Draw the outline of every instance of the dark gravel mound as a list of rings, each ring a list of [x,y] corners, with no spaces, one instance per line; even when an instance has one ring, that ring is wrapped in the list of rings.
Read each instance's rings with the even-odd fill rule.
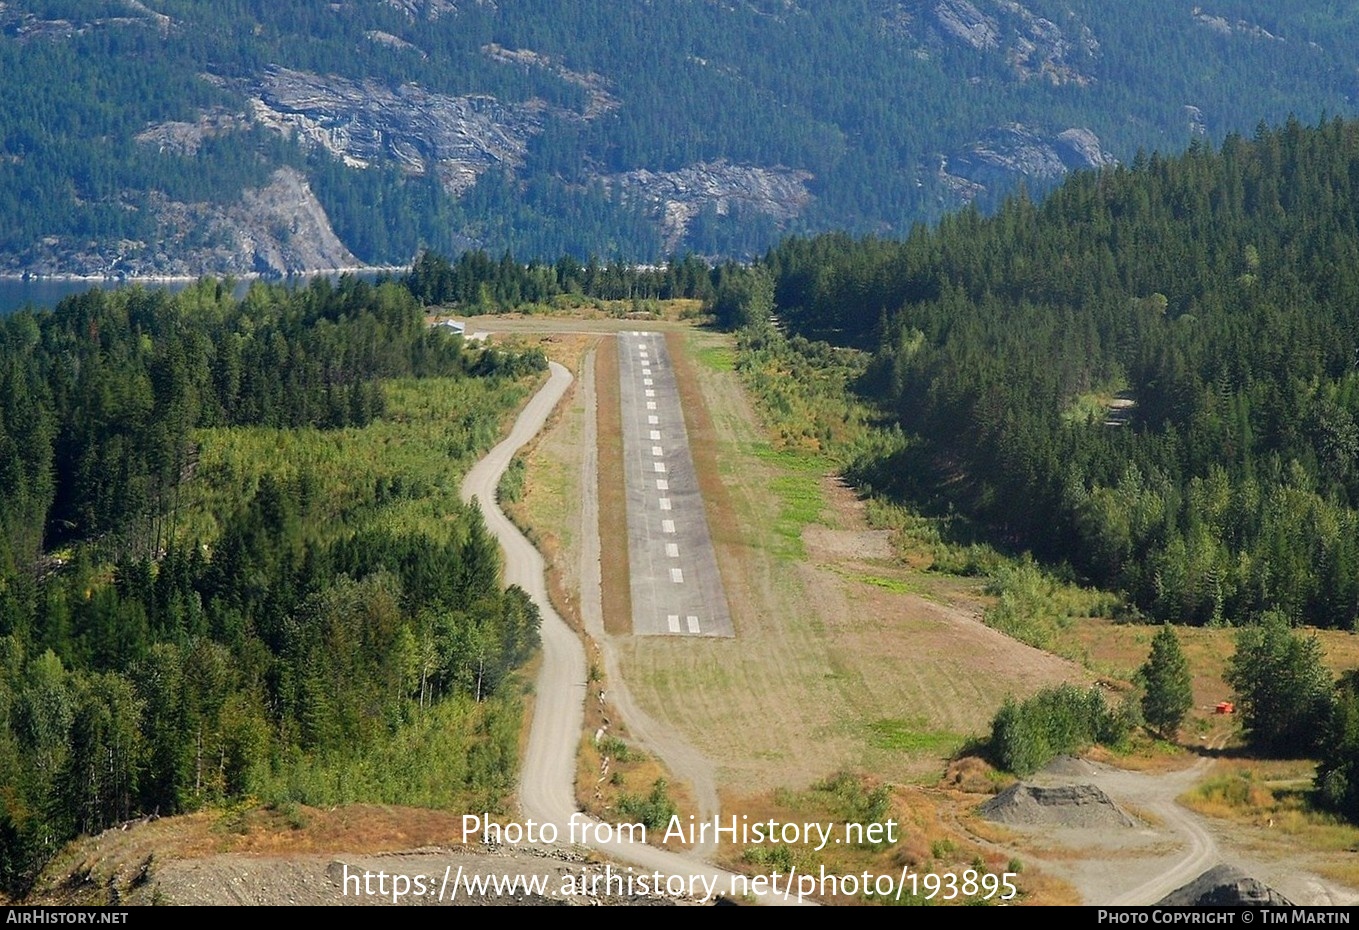
[[[1077,785],[1047,788],[1017,783],[980,806],[977,811],[988,820],[1013,825],[1036,825],[1078,828],[1107,827],[1135,827],[1139,822],[1120,808],[1100,789],[1092,785]]]
[[[1262,905],[1293,906],[1293,903],[1274,890],[1232,866],[1221,864],[1210,869],[1188,884],[1167,895],[1158,904],[1164,906],[1258,906]]]

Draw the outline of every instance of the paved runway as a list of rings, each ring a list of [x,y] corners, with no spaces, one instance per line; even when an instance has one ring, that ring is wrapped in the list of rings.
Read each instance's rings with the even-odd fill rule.
[[[623,332],[618,335],[618,348],[633,629],[635,635],[735,636],[692,460],[677,387],[664,334],[652,332]]]

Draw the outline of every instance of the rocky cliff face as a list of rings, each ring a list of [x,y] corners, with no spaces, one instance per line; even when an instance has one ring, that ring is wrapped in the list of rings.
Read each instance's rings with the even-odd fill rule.
[[[1094,33],[1070,11],[1058,22],[1039,16],[1014,0],[935,0],[923,4],[898,2],[888,4],[882,14],[885,31],[917,47],[920,54],[927,56],[932,45],[949,44],[966,46],[1003,61],[1015,78],[1021,81],[1036,79],[1059,85],[1068,84],[1085,85],[1095,80],[1094,65],[1101,47]]]
[[[391,160],[412,174],[434,173],[450,193],[457,195],[473,185],[482,173],[495,166],[514,168],[521,164],[529,139],[542,130],[541,104],[506,105],[489,96],[453,96],[429,92],[412,83],[390,88],[373,81],[358,82],[335,76],[324,76],[282,68],[270,68],[250,88],[253,115],[260,123],[326,149],[352,167],[364,167]]]
[[[1013,124],[993,130],[971,145],[942,159],[939,174],[940,181],[957,196],[969,200],[988,189],[1009,187],[1020,176],[1042,182],[1052,182],[1071,170],[1097,168],[1114,164],[1116,160],[1103,149],[1097,136],[1086,128],[1071,128],[1051,136],[1039,134],[1020,124]]]
[[[239,203],[225,207],[204,203],[182,203],[154,194],[146,207],[157,216],[158,233],[154,240],[79,241],[63,237],[48,237],[8,263],[3,272],[116,278],[255,274],[279,276],[317,270],[352,268],[361,264],[336,236],[326,215],[303,176],[292,168],[277,170],[266,187],[245,192]]]
[[[705,209],[711,208],[721,217],[737,210],[765,213],[781,224],[796,217],[812,199],[806,183],[812,179],[811,173],[781,167],[767,168],[718,162],[693,164],[677,171],[659,172],[640,170],[604,177],[605,184],[618,196],[647,204],[651,214],[661,225],[665,250],[677,252],[692,219]]]

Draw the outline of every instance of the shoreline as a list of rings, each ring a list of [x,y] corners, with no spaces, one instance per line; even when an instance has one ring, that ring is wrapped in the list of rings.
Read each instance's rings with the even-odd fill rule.
[[[192,283],[203,279],[220,280],[229,278],[239,281],[256,281],[281,282],[324,275],[402,273],[409,271],[410,265],[377,266],[362,265],[356,266],[312,269],[280,275],[265,274],[260,272],[224,273],[207,272],[196,275],[140,275],[134,276],[67,273],[26,273],[0,272],[0,281],[24,283],[43,283],[47,282],[66,283],[114,284],[123,285]]]

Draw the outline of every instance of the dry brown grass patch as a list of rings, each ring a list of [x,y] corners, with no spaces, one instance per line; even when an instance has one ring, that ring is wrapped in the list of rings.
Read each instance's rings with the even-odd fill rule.
[[[596,353],[595,376],[597,403],[598,485],[599,532],[601,543],[601,595],[605,630],[612,635],[627,635],[632,633],[632,609],[631,605],[625,482],[623,461],[620,384],[616,340],[605,340]]]

